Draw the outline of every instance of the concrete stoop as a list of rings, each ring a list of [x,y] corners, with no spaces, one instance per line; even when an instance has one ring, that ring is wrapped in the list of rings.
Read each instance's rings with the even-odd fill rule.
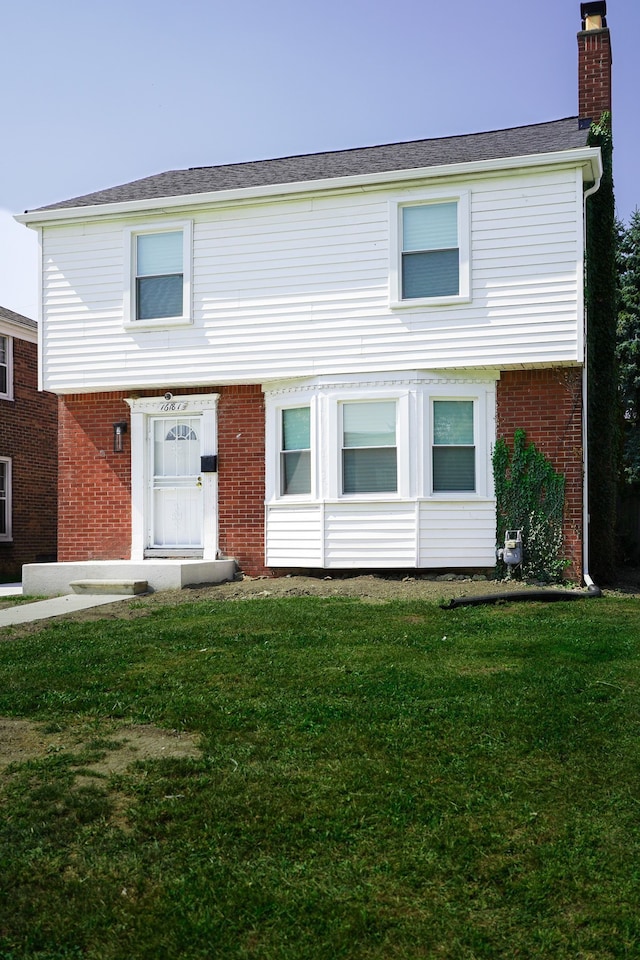
[[[29,564],[23,566],[23,595],[50,597],[69,594],[94,595],[130,596],[142,593],[184,588],[188,586],[222,583],[234,579],[237,567],[234,559],[210,560],[179,558],[163,558],[138,561],[97,561]]]

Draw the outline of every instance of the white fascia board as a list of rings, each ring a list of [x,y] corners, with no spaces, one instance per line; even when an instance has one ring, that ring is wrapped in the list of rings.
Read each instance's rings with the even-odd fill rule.
[[[31,227],[54,222],[64,222],[109,217],[135,216],[147,212],[154,214],[240,201],[275,200],[303,194],[350,190],[357,191],[378,188],[386,184],[397,184],[428,178],[460,177],[512,170],[522,170],[539,167],[582,168],[583,183],[597,181],[602,174],[601,148],[583,147],[565,151],[434,166],[315,180],[223,190],[208,193],[62,208],[29,212],[13,217],[18,222]]]
[[[31,328],[19,323],[15,323],[4,317],[0,319],[0,335],[22,340],[32,343],[38,343],[38,328]]]

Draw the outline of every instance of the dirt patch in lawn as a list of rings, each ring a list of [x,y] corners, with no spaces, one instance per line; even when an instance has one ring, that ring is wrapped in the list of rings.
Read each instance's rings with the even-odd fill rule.
[[[220,584],[187,586],[183,589],[168,590],[127,599],[116,603],[82,610],[64,617],[78,621],[89,621],[107,619],[133,619],[146,616],[163,606],[194,602],[236,602],[294,597],[349,598],[381,604],[396,600],[441,603],[456,597],[539,589],[541,585],[513,580],[494,580],[479,575],[475,577],[451,574],[436,576],[398,576],[380,575],[330,576],[313,576],[295,575],[279,577],[256,577],[240,576],[237,580]],[[573,585],[566,583],[560,589],[571,589]],[[19,631],[30,625],[26,624],[12,629]]]
[[[154,760],[164,758],[200,757],[197,735],[182,732],[165,730],[149,725],[101,725],[98,729],[94,726],[50,731],[44,725],[29,720],[10,718],[0,718],[0,773],[11,764],[19,764],[49,756],[63,757],[67,755],[74,758],[70,765],[77,770],[85,783],[93,777],[102,777],[125,772],[135,761]]]

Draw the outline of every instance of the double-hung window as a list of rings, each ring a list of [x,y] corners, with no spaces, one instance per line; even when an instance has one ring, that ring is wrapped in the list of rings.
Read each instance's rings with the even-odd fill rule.
[[[396,400],[364,402],[343,402],[342,407],[342,493],[347,494],[376,493],[396,493],[398,489],[397,448],[396,433],[397,407]]]
[[[0,541],[10,541],[12,537],[11,494],[11,471],[12,463],[10,458],[0,458]]]
[[[432,452],[433,492],[476,492],[476,450],[474,438],[474,400],[433,400],[433,437]]]
[[[311,491],[311,452],[310,423],[310,406],[287,408],[281,410],[280,488],[281,495],[309,495]]]
[[[394,235],[392,273],[392,300],[395,306],[415,306],[417,302],[440,304],[468,299],[470,286],[469,269],[469,197],[464,193],[456,197],[437,199],[428,202],[394,203],[396,231]]]
[[[9,400],[13,399],[12,352],[12,338],[7,336],[0,336],[0,398]]]
[[[131,266],[129,280],[125,293],[129,307],[125,311],[127,322],[140,325],[159,325],[190,321],[191,307],[190,301],[191,235],[190,223],[177,223],[140,230],[126,230],[126,240],[130,247],[127,260]]]

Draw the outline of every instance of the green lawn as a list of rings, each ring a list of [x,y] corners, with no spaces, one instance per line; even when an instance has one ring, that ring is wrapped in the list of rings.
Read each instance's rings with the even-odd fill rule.
[[[73,739],[80,730],[92,732],[93,742],[80,757],[69,747],[7,768],[0,785],[0,960],[109,960],[227,958],[293,960],[453,958],[638,958],[640,954],[640,603],[633,598],[443,610],[425,603],[368,604],[350,600],[305,598],[193,604],[156,608],[148,617],[85,624],[60,621],[32,636],[0,643],[0,716],[30,718]],[[149,760],[112,777],[76,778],[79,766],[108,752],[116,719],[199,733],[201,757]]]

